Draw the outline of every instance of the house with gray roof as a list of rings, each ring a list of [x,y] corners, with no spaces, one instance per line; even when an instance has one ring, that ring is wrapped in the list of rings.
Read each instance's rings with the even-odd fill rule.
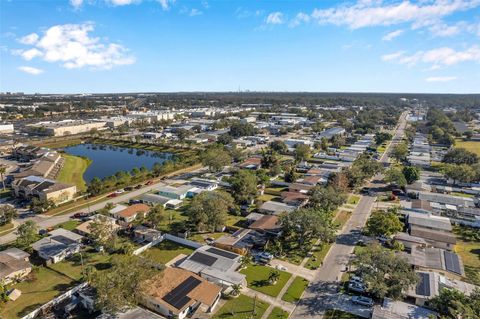
[[[38,256],[44,260],[46,264],[57,263],[74,254],[79,252],[81,248],[81,243],[83,236],[77,234],[67,230],[60,228],[50,232],[48,237],[45,237],[32,244],[32,248],[38,255]]]

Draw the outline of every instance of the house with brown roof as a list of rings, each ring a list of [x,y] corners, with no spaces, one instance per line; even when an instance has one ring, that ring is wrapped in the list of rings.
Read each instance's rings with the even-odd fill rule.
[[[275,236],[279,235],[281,231],[281,224],[279,219],[278,216],[274,215],[264,215],[264,216],[257,220],[252,223],[249,227],[250,229],[255,230],[260,233],[263,234],[267,234]]]
[[[179,319],[183,319],[194,312],[199,313],[210,313],[216,306],[220,298],[222,288],[191,272],[183,269],[167,267],[162,274],[147,281],[141,304],[147,308],[164,316],[170,318],[175,317]]]
[[[3,284],[8,284],[16,280],[19,280],[27,276],[32,270],[32,266],[29,261],[29,254],[19,249],[15,248],[10,248],[0,252],[0,282]]]
[[[309,197],[308,195],[304,193],[288,191],[285,191],[281,193],[282,202],[288,205],[301,207],[308,203]]]
[[[261,158],[259,157],[249,157],[238,166],[241,168],[255,170],[260,169],[261,167]]]
[[[37,176],[29,176],[24,178],[15,180],[12,184],[14,196],[28,199],[35,198],[46,201],[51,200],[57,205],[73,200],[77,190],[75,185],[60,183],[56,181]]]
[[[115,215],[117,219],[119,219],[120,222],[124,224],[128,224],[134,221],[137,217],[141,215],[145,216],[150,210],[150,206],[149,206],[145,204],[134,204],[130,206],[129,206]]]

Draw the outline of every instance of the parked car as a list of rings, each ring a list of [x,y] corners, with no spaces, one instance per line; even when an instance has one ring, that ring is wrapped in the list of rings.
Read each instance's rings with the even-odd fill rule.
[[[349,281],[351,282],[363,284],[363,280],[358,276],[353,276],[351,277],[350,277]]]
[[[127,191],[131,191],[135,188],[128,186],[130,187],[125,187],[124,190]]]
[[[79,213],[75,213],[72,217],[73,218],[81,218],[88,217],[89,215],[88,213],[82,212],[77,212]]]
[[[123,193],[126,191],[123,189],[118,189],[120,190],[116,190],[115,193],[116,194],[118,195]]]
[[[351,299],[353,303],[369,307],[372,307],[373,305],[373,300],[370,298],[362,296],[355,296]]]
[[[118,194],[116,193],[112,193],[110,194],[106,197],[113,198],[118,196]]]
[[[282,271],[288,271],[288,270],[285,266],[281,265],[277,265],[275,268]]]
[[[149,181],[145,184],[146,186],[154,184],[153,183],[153,181],[149,180],[151,181]]]
[[[138,189],[142,188],[142,185],[138,185],[134,187],[134,188],[138,190]]]
[[[138,199],[131,199],[130,201],[129,199],[129,204],[131,205],[135,204],[139,204],[143,203],[143,201]]]
[[[349,282],[348,289],[351,291],[359,293],[364,293],[366,291],[366,287],[362,284],[353,282]]]

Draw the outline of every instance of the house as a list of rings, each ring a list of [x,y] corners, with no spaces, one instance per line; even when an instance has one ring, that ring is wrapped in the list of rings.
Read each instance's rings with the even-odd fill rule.
[[[189,184],[194,187],[202,189],[209,191],[212,191],[218,188],[218,184],[216,181],[212,181],[201,179],[193,179]]]
[[[245,169],[256,170],[261,168],[261,161],[262,161],[261,157],[249,157],[239,165],[239,167]]]
[[[237,284],[244,286],[246,286],[246,276],[236,271],[240,266],[240,260],[242,256],[238,254],[206,245],[200,247],[197,249],[178,265],[178,267],[192,272],[211,282],[225,288]]]
[[[282,202],[288,205],[300,207],[305,205],[308,201],[309,200],[309,196],[307,194],[298,192],[285,191],[281,193]]]
[[[279,215],[284,212],[290,212],[296,209],[296,207],[279,202],[271,201],[267,201],[262,204],[259,209],[258,209],[260,213],[275,215]]]
[[[289,185],[289,191],[292,192],[308,193],[314,186],[301,183],[293,183]]]
[[[453,250],[456,243],[456,237],[452,233],[432,230],[416,226],[411,226],[409,232],[410,230],[410,235],[417,237],[423,238],[428,244],[433,247],[440,248],[448,250]]]
[[[160,238],[162,235],[160,231],[140,225],[134,228],[134,240],[138,242],[144,242],[144,241],[148,242],[152,242]]]
[[[175,209],[179,208],[182,204],[183,202],[182,200],[174,199],[156,194],[148,193],[150,194],[145,194],[143,195],[139,198],[143,203],[155,206],[156,205],[161,205],[165,208]]]
[[[29,261],[29,254],[17,248],[10,248],[0,252],[0,281],[3,285],[11,283],[14,281],[19,280],[27,276],[32,270],[32,266]]]
[[[382,306],[376,305],[373,308],[371,319],[426,319],[437,318],[437,313],[426,308],[421,307],[404,302],[400,301],[396,301],[386,298],[385,298],[383,302]]]
[[[407,233],[400,232],[393,236],[394,241],[401,243],[407,251],[409,251],[415,247],[427,247],[427,244],[428,245],[426,240],[420,237],[416,237],[411,235]]]
[[[408,227],[414,226],[436,231],[451,232],[452,230],[451,222],[448,218],[434,215],[430,214],[417,213],[413,212],[409,212],[407,221]]]
[[[48,237],[45,237],[32,244],[32,249],[37,253],[39,257],[43,259],[47,265],[53,263],[57,263],[74,254],[79,252],[81,248],[81,242],[84,237],[67,230],[59,228],[50,232]]]
[[[241,228],[232,234],[226,234],[215,240],[213,246],[230,251],[242,255],[246,255],[250,250],[256,246],[263,248],[266,242],[265,238],[259,233],[254,230],[250,229],[245,229]]]
[[[91,224],[95,222],[99,222],[103,224],[107,224],[109,226],[112,233],[117,231],[122,227],[117,224],[116,223],[116,219],[114,218],[98,214],[91,217],[93,218],[79,225],[75,228],[75,232],[83,236],[84,236],[88,237],[91,233]]]
[[[195,187],[190,185],[183,185],[178,187],[168,186],[162,186],[157,189],[158,190],[157,194],[161,196],[167,197],[171,199],[183,200],[187,197],[187,193]]]
[[[448,250],[453,250],[453,248],[456,243],[456,237],[451,233],[452,227],[449,218],[428,214],[413,212],[407,212],[407,225],[410,235],[422,238],[431,246]]]
[[[463,263],[459,255],[443,249],[431,247],[414,247],[409,253],[403,252],[399,252],[398,255],[406,259],[415,269],[425,271],[439,271],[447,274],[453,278],[458,279],[465,275]]]
[[[168,318],[175,318],[182,319],[196,312],[205,314],[213,311],[220,298],[222,289],[218,286],[191,272],[178,268],[173,268],[167,267],[162,274],[147,281],[145,290],[141,299],[141,304],[147,308]]]
[[[51,200],[57,205],[73,200],[77,190],[75,185],[60,183],[56,181],[37,176],[29,176],[24,178],[15,180],[12,183],[13,192],[15,196],[27,199],[36,198],[46,201]]]
[[[273,236],[277,236],[280,234],[281,230],[281,224],[279,219],[278,216],[274,215],[263,215],[263,216],[255,221],[251,224],[249,225],[249,229],[251,229],[256,231],[262,234],[272,235]]]
[[[146,309],[139,307],[135,307],[133,308],[124,310],[124,311],[113,314],[106,313],[102,313],[102,314],[96,317],[96,319],[165,319],[165,317],[157,314]]]
[[[462,292],[468,296],[476,289],[476,286],[459,280],[454,279],[450,279],[441,274],[437,272],[424,272],[418,271],[416,272],[420,279],[416,286],[410,288],[406,293],[407,297],[414,299],[416,305],[421,306],[425,305],[428,300],[438,295],[442,289],[454,289],[458,290]]]
[[[333,136],[338,135],[342,135],[346,132],[344,128],[340,127],[331,127],[333,128],[329,128],[321,132],[318,136],[321,140],[323,138],[327,139],[331,139]]]
[[[123,210],[117,213],[116,216],[119,220],[125,224],[128,224],[134,221],[137,217],[141,215],[144,216],[150,211],[150,206],[149,206],[145,204],[134,204],[130,206],[129,206]]]
[[[30,176],[38,176],[40,177],[54,179],[58,174],[63,165],[64,161],[60,154],[54,151],[48,151],[41,156],[38,160],[28,167],[17,173],[13,174],[15,179],[19,179]]]

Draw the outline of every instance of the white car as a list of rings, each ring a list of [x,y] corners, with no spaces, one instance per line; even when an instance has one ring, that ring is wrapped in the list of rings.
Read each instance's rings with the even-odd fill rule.
[[[287,271],[287,268],[285,266],[281,265],[276,265],[276,267],[275,268],[282,271]]]
[[[371,298],[360,296],[355,296],[351,299],[353,303],[369,307],[372,307],[373,305],[373,301]]]

